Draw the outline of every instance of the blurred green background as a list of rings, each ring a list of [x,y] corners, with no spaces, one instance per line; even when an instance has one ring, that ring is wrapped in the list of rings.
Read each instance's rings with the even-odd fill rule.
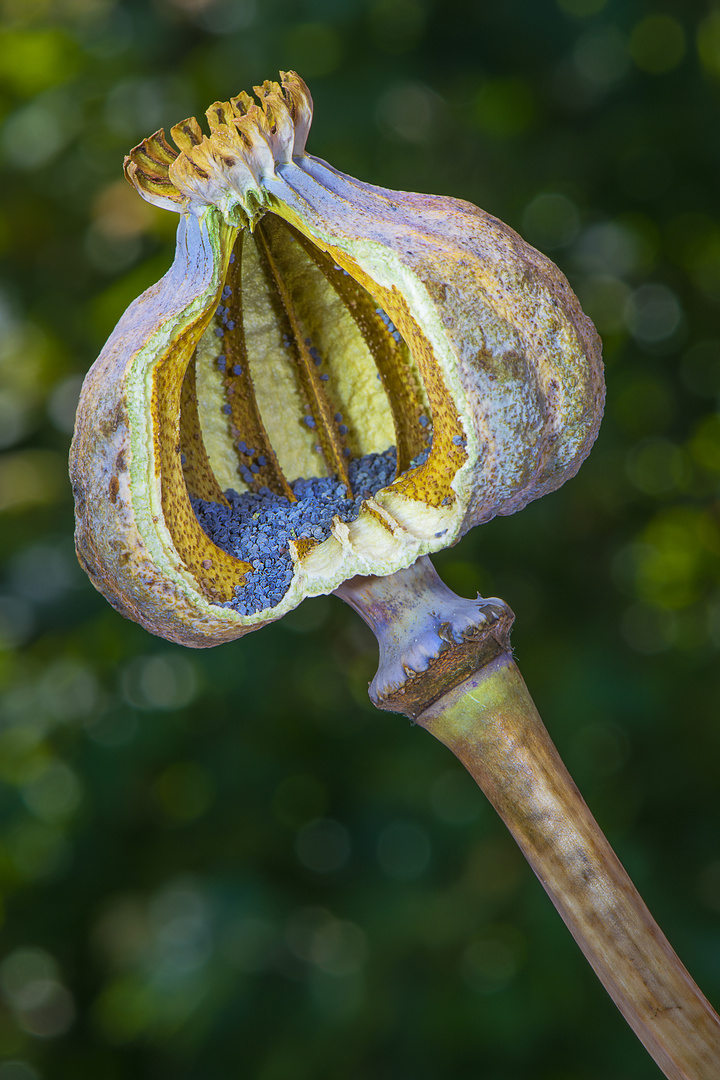
[[[439,1080],[648,1080],[659,1075],[600,987],[494,814],[444,748],[397,716],[374,712],[365,693],[376,664],[375,642],[354,614],[333,597],[310,601],[280,623],[216,651],[192,652],[168,645],[122,619],[94,592],[75,564],[66,459],[79,383],[127,303],[163,273],[171,259],[176,216],[146,206],[122,179],[122,155],[142,138],[291,66],[310,83],[317,109],[308,149],[365,181],[468,198],[517,228],[564,269],[605,339],[609,403],[599,442],[576,480],[521,513],[477,529],[435,562],[458,593],[503,596],[518,613],[514,641],[521,668],[567,764],[659,921],[709,997],[720,1003],[720,412],[720,139],[720,6],[666,0],[1,0],[0,421],[0,888],[4,901],[0,971],[0,1080]]]

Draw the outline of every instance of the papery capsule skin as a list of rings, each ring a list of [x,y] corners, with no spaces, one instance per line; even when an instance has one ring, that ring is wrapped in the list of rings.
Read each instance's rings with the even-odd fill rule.
[[[561,272],[510,228],[471,204],[456,199],[391,191],[354,180],[304,151],[312,110],[309,90],[293,72],[257,88],[260,107],[245,95],[209,108],[210,137],[191,119],[173,128],[176,152],[159,132],[136,148],[126,161],[126,174],[145,199],[181,214],[175,263],[167,276],[128,309],[86,380],[70,462],[78,505],[77,551],[92,580],[117,608],[154,632],[192,646],[214,645],[279,617],[309,595],[330,592],[354,574],[388,575],[457,540],[474,525],[517,510],[572,477],[588,453],[599,428],[604,395],[599,339]],[[290,541],[293,578],[282,600],[255,614],[239,614],[231,605],[252,564],[216,547],[199,526],[187,493],[221,503],[224,489],[212,472],[232,477],[232,452],[252,491],[258,486],[237,446],[240,414],[268,449],[259,457],[275,491],[290,493],[287,463],[309,460],[302,438],[317,438],[326,473],[345,476],[345,458],[383,449],[381,429],[394,430],[398,477],[365,500],[357,520],[336,520],[328,539]],[[292,329],[293,369],[304,416],[293,419],[288,401],[270,397],[284,377],[281,352],[256,309],[268,278],[274,277],[279,320]],[[206,376],[214,333],[241,357],[226,293],[238,292],[243,361],[223,367],[225,434],[209,414],[204,396],[215,393]],[[333,423],[330,391],[344,394],[354,422]],[[432,446],[422,463],[422,425],[432,425]],[[336,342],[331,333],[341,307],[347,326]],[[322,356],[310,345],[309,326],[326,347]],[[386,404],[370,373],[373,361]]]

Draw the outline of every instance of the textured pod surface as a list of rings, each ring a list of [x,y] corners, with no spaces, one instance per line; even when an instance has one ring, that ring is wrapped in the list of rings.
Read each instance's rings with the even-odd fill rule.
[[[128,309],[87,378],[81,399],[71,464],[78,511],[77,550],[92,579],[117,608],[156,633],[191,645],[213,645],[281,616],[308,595],[330,592],[353,574],[388,575],[457,540],[473,525],[516,510],[573,476],[594,442],[602,412],[603,388],[599,340],[561,272],[508,227],[465,201],[375,188],[340,173],[304,151],[311,114],[310,92],[296,75],[256,88],[260,105],[244,94],[208,109],[209,138],[193,118],[173,128],[174,150],[161,131],[133,150],[125,172],[145,199],[181,213],[175,262],[169,274]],[[307,480],[313,481],[311,518],[298,516],[308,497]],[[268,508],[288,511],[280,533]],[[239,533],[228,521],[242,509],[246,522]]]

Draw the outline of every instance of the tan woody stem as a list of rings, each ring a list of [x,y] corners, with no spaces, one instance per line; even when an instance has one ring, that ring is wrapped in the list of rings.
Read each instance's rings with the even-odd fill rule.
[[[669,1080],[714,1080],[720,1076],[720,1020],[663,935],[587,807],[551,741],[509,650],[509,631],[512,615],[502,601],[461,601],[441,583],[427,558],[390,578],[357,578],[337,590],[378,633],[382,662],[370,693],[378,706],[405,712],[440,740],[461,760],[503,819],[591,965],[633,1030]],[[468,673],[468,656],[473,650],[479,663]],[[456,681],[451,674],[453,651],[458,654]],[[408,659],[401,660],[404,638]],[[404,695],[410,708],[399,707]],[[405,696],[399,677],[404,672]],[[470,630],[474,610],[475,631]]]

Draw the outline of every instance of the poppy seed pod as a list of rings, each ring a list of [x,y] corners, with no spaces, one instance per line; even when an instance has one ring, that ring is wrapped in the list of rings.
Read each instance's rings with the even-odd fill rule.
[[[180,213],[175,261],[167,274],[128,308],[84,382],[71,454],[79,558],[95,584],[117,609],[158,635],[197,648],[221,643],[284,615],[308,596],[331,592],[352,575],[388,575],[457,540],[472,526],[520,509],[575,474],[596,437],[604,400],[599,338],[561,272],[506,225],[469,203],[451,198],[391,191],[354,180],[304,151],[312,113],[310,93],[296,73],[256,88],[259,104],[244,94],[208,109],[209,137],[192,118],[172,128],[173,148],[160,130],[126,158],[126,175],[146,200]]]

